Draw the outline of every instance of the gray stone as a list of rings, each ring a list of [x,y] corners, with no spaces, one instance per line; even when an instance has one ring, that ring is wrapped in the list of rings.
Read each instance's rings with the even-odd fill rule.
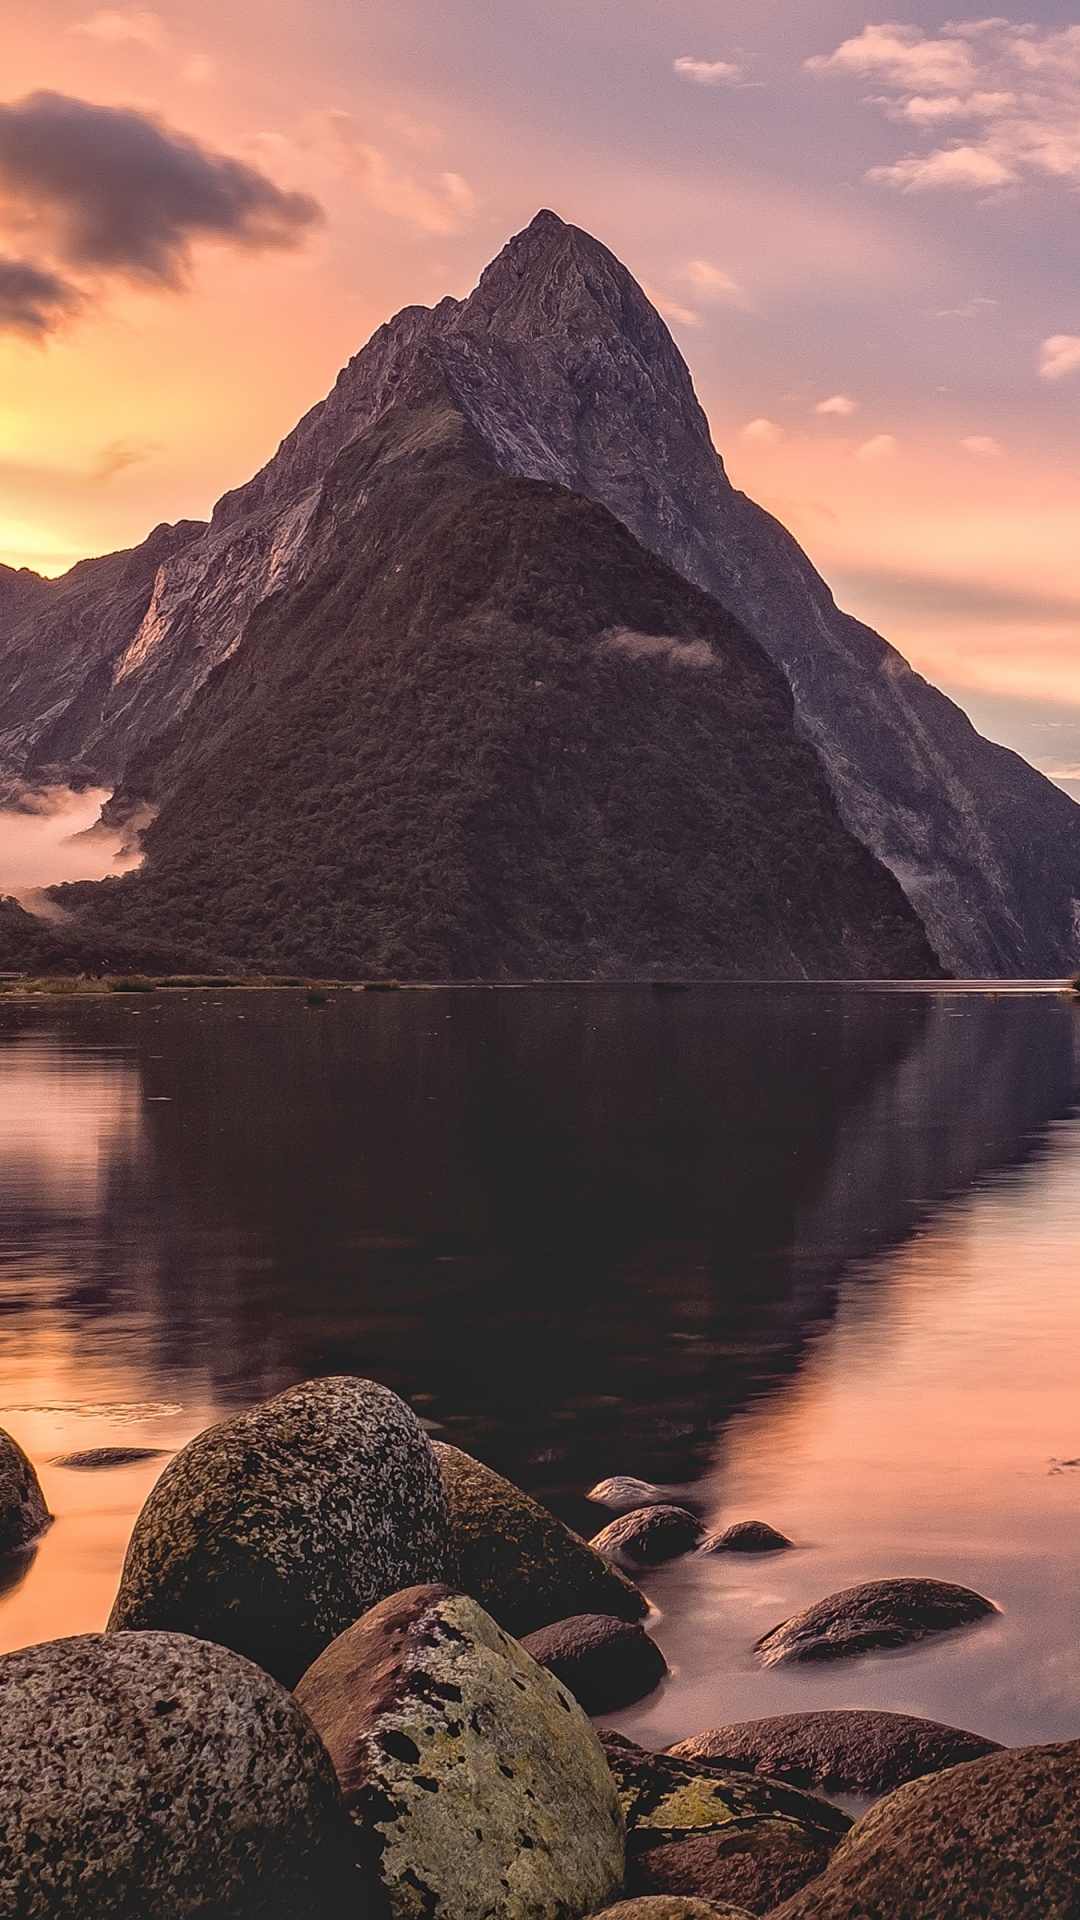
[[[50,1524],[51,1518],[34,1468],[22,1449],[9,1434],[0,1429],[0,1554],[17,1553],[38,1538]]]
[[[442,1483],[427,1437],[412,1411],[388,1389],[374,1382],[341,1377],[308,1382],[207,1430],[193,1439],[165,1469],[136,1521],[109,1627],[181,1631],[235,1648],[290,1686],[334,1638],[380,1598],[416,1581],[443,1577],[450,1525]]]
[[[832,1660],[871,1651],[898,1647],[984,1619],[998,1611],[993,1603],[969,1589],[943,1581],[919,1578],[872,1581],[828,1596],[780,1623],[760,1638],[753,1649],[764,1666]]]
[[[699,1551],[711,1553],[729,1552],[746,1553],[770,1553],[790,1549],[793,1545],[792,1541],[766,1523],[751,1520],[737,1523],[718,1533],[710,1534],[699,1542]]]
[[[633,1569],[658,1565],[692,1550],[701,1539],[704,1532],[701,1522],[684,1508],[661,1503],[619,1515],[589,1542],[596,1552],[616,1565]]]
[[[291,1696],[263,1671],[221,1647],[169,1633],[88,1634],[24,1649],[0,1658],[0,1920],[187,1920],[335,1920],[356,1914],[346,1895],[355,1874],[351,1834],[328,1754]]]
[[[618,1475],[605,1479],[592,1488],[587,1498],[615,1513],[624,1513],[634,1511],[646,1506],[666,1504],[668,1496],[663,1489],[651,1483],[630,1476]]]
[[[880,1710],[828,1709],[774,1716],[715,1728],[668,1748],[671,1756],[750,1768],[770,1778],[828,1793],[885,1794],[907,1781],[1001,1750],[1000,1744],[982,1736],[916,1716]]]
[[[622,1621],[610,1615],[578,1615],[526,1636],[522,1643],[533,1659],[556,1676],[590,1716],[617,1711],[649,1695],[667,1675],[668,1667],[660,1648],[639,1623]]]
[[[487,1466],[449,1445],[435,1440],[434,1450],[447,1492],[452,1530],[448,1578],[463,1592],[471,1594],[508,1632],[520,1637],[576,1614],[605,1613],[631,1621],[645,1616],[649,1605],[637,1588],[559,1520]]]
[[[871,1809],[841,1843],[824,1873],[780,1907],[773,1920],[913,1920],[1075,1920],[1080,1911],[1080,1741],[1065,1744],[1004,1750],[907,1784]]]
[[[625,1829],[619,1798],[597,1737],[576,1701],[469,1597],[435,1584],[396,1594],[371,1610],[328,1648],[301,1681],[296,1694],[330,1751],[360,1839],[359,1854],[370,1902],[381,1889],[394,1920],[571,1920],[609,1902],[622,1888],[625,1866]]]

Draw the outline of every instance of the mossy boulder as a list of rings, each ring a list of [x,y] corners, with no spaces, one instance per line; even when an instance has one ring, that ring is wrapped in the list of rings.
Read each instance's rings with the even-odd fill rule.
[[[225,1648],[179,1635],[143,1632],[77,1636],[27,1648],[0,1658],[0,1912],[6,1920],[165,1920],[208,1920],[351,1920],[352,1837],[329,1755],[291,1695],[260,1669]]]
[[[362,1897],[376,1910],[387,1902],[393,1920],[569,1920],[593,1911],[622,1891],[625,1867],[625,1827],[618,1794],[596,1735],[577,1702],[470,1598],[438,1584],[412,1588],[380,1603],[326,1649],[297,1687],[297,1697],[329,1749],[358,1834]]]
[[[443,1577],[450,1533],[444,1487],[427,1437],[414,1413],[391,1390],[371,1381],[342,1377],[307,1382],[199,1434],[166,1467],[136,1521],[108,1628],[175,1630],[233,1647],[291,1686],[329,1643],[379,1599],[415,1582]]]
[[[905,1785],[871,1809],[840,1844],[822,1875],[780,1906],[773,1920],[865,1920],[870,1914],[888,1920],[1037,1920],[1073,1920],[1080,1911],[1080,1741],[1001,1751]]]
[[[628,1621],[644,1617],[649,1605],[637,1588],[564,1524],[496,1472],[455,1447],[436,1441],[433,1448],[445,1487],[451,1522],[451,1541],[447,1579],[461,1591],[472,1595],[507,1631],[519,1638],[572,1615],[603,1612]]]
[[[0,1555],[18,1552],[36,1540],[47,1529],[51,1518],[34,1468],[18,1443],[0,1428]]]

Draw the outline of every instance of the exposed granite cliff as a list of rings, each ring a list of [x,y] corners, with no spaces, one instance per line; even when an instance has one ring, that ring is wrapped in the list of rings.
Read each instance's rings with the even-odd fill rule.
[[[206,677],[237,648],[252,610],[274,590],[303,578],[314,562],[314,531],[327,471],[340,450],[397,402],[412,398],[433,362],[501,473],[553,482],[604,503],[647,546],[731,608],[779,661],[793,686],[800,729],[819,748],[845,822],[899,877],[945,963],[961,974],[1052,975],[1073,970],[1080,941],[1080,808],[1017,756],[980,738],[962,713],[873,632],[837,609],[825,584],[784,528],[729,484],[683,361],[660,317],[625,269],[601,244],[545,211],[504,249],[467,300],[406,309],[378,332],[252,482],[221,499],[207,530],[176,530],[176,550],[154,555],[147,546],[89,567],[155,565],[148,600],[86,610],[81,636],[90,672],[54,632],[70,633],[74,573],[7,615],[0,592],[1,757],[32,778],[72,762],[82,777],[115,781],[138,749],[177,718]]]

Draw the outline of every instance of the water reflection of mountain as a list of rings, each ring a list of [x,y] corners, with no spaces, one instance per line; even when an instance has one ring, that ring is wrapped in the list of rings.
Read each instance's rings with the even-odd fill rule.
[[[639,991],[442,992],[345,996],[318,1012],[295,996],[250,994],[42,1008],[35,1016],[58,1043],[137,1065],[143,1082],[144,1167],[137,1180],[119,1139],[95,1242],[68,1263],[62,1308],[89,1338],[135,1327],[133,1282],[163,1389],[180,1375],[204,1374],[222,1401],[246,1401],[312,1371],[370,1371],[412,1397],[453,1436],[537,1487],[579,1487],[607,1469],[692,1478],[728,1412],[797,1369],[806,1340],[829,1320],[843,1263],[904,1236],[933,1201],[988,1169],[1017,1161],[1077,1093],[1073,1010],[1057,998],[963,997],[816,989],[721,988],[668,996]]]

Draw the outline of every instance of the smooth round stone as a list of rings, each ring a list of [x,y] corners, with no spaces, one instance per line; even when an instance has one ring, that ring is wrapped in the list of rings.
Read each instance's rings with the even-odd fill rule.
[[[664,1504],[635,1510],[618,1516],[596,1535],[590,1543],[596,1552],[617,1565],[634,1569],[659,1565],[690,1551],[699,1543],[704,1531],[700,1521],[685,1509]]]
[[[0,1555],[17,1553],[38,1538],[50,1524],[51,1518],[34,1468],[18,1443],[5,1431],[0,1428]]]
[[[80,1636],[31,1647],[0,1658],[0,1915],[5,1920],[208,1920],[344,1920],[356,1910],[346,1898],[353,1869],[351,1833],[329,1756],[292,1697],[263,1671],[222,1647],[178,1635],[147,1632]]]
[[[435,1440],[433,1450],[443,1477],[452,1526],[448,1579],[462,1591],[470,1594],[509,1632],[519,1637],[575,1615],[600,1612],[631,1621],[643,1618],[649,1603],[634,1585],[559,1520],[493,1470],[453,1446]]]
[[[308,1382],[210,1428],[191,1441],[164,1470],[136,1520],[109,1629],[144,1628],[184,1632],[234,1648],[291,1686],[324,1648],[376,1601],[404,1586],[444,1576],[450,1521],[443,1486],[429,1440],[411,1409],[386,1387],[367,1380],[341,1377]]]
[[[573,1920],[602,1906],[622,1890],[625,1867],[625,1827],[618,1794],[596,1734],[573,1697],[470,1597],[430,1584],[383,1600],[328,1648],[297,1686],[297,1697],[330,1750],[358,1836],[363,1875],[360,1912],[389,1910],[392,1920]]]
[[[760,1521],[750,1520],[734,1524],[721,1532],[709,1535],[700,1541],[698,1550],[707,1553],[771,1553],[791,1549],[793,1542],[768,1524]]]
[[[593,1920],[751,1920],[746,1910],[723,1903],[710,1903],[693,1897],[677,1895],[644,1895],[622,1901],[601,1911]]]
[[[886,1794],[905,1782],[1001,1750],[1000,1744],[975,1734],[920,1717],[881,1710],[827,1709],[776,1716],[715,1728],[668,1748],[673,1757],[753,1768],[767,1777],[827,1793]]]
[[[830,1595],[795,1614],[762,1636],[753,1648],[763,1666],[832,1660],[905,1645],[984,1619],[998,1611],[994,1604],[970,1589],[940,1580],[915,1578],[870,1582]]]
[[[663,1489],[632,1476],[616,1475],[603,1480],[590,1490],[587,1498],[614,1513],[630,1512],[649,1505],[667,1504],[667,1497]]]
[[[1065,1744],[1004,1750],[907,1784],[872,1808],[852,1829],[821,1876],[779,1908],[773,1920],[864,1920],[868,1914],[896,1920],[1073,1920],[1080,1911],[1080,1741]]]
[[[630,1705],[652,1693],[669,1671],[662,1651],[639,1623],[623,1621],[609,1615],[587,1614],[561,1621],[525,1637],[522,1642],[528,1654],[566,1686],[589,1716],[608,1713]]]

